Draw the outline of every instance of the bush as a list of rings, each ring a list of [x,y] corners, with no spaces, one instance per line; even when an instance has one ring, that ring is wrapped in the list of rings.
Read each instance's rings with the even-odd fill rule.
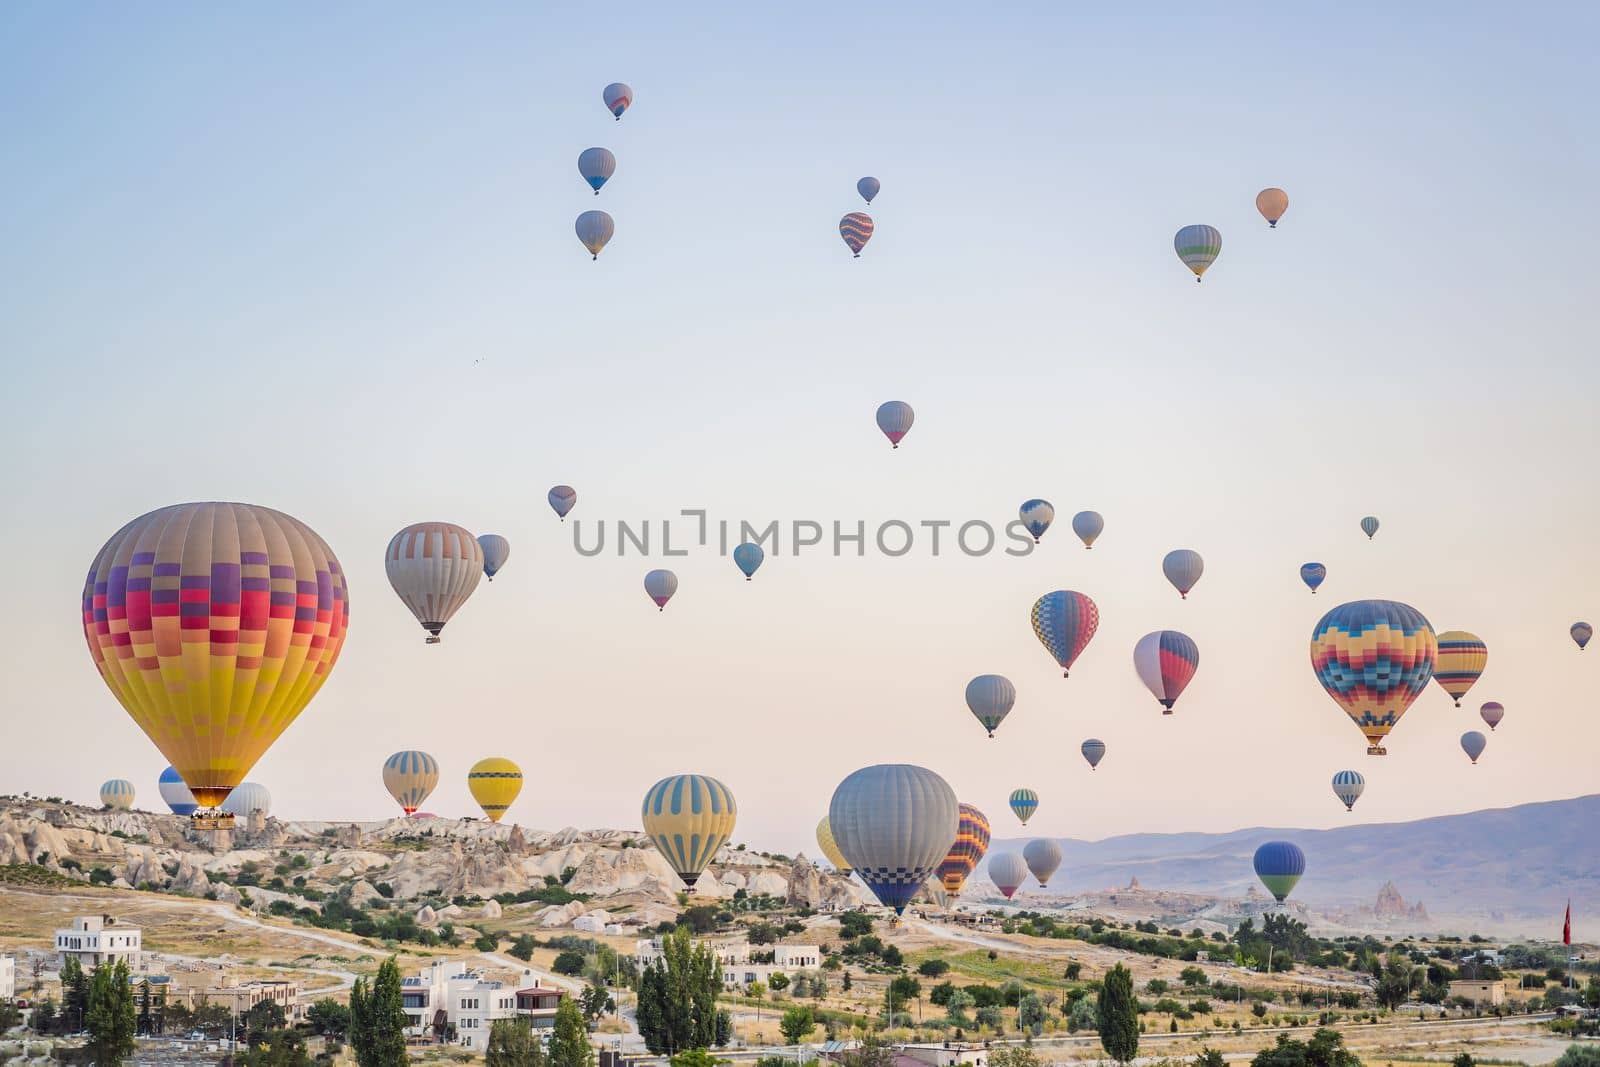
[[[585,964],[585,957],[582,952],[570,949],[566,949],[559,953],[552,965],[552,969],[555,973],[569,976],[578,975],[583,972]]]
[[[918,968],[918,973],[925,977],[939,977],[947,973],[950,969],[949,963],[942,959],[928,959],[921,962]]]

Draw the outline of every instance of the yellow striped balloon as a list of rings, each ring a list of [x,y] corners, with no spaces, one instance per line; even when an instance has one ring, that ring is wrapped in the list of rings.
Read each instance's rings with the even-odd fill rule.
[[[382,777],[385,788],[408,816],[414,813],[434,790],[439,780],[439,769],[437,761],[427,753],[416,750],[406,750],[394,754],[383,764]]]
[[[824,855],[840,874],[846,877],[850,875],[852,868],[835,841],[832,834],[829,819],[825,816],[819,822],[816,829],[816,838],[819,846]]]
[[[488,819],[493,822],[499,822],[520,793],[523,782],[522,770],[509,759],[493,757],[481,760],[473,765],[468,774],[469,791]]]
[[[1476,682],[1486,668],[1487,648],[1484,642],[1475,635],[1464,631],[1447,631],[1437,634],[1438,651],[1433,677],[1453,699],[1456,707],[1460,707],[1462,698]]]
[[[720,847],[728,841],[735,826],[737,813],[736,802],[727,787],[715,778],[693,774],[681,774],[665,778],[653,785],[645,796],[642,807],[643,828],[690,890]]]

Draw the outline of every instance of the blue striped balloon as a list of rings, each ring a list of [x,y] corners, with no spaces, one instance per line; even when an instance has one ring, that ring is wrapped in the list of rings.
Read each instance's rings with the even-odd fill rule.
[[[198,804],[189,788],[175,769],[169,765],[161,774],[158,780],[158,790],[162,798],[174,815],[192,816],[198,809]]]
[[[105,808],[128,810],[134,806],[135,788],[130,781],[123,779],[113,779],[102,784],[99,791],[100,804]]]
[[[383,785],[408,816],[414,813],[438,785],[440,767],[433,756],[418,750],[405,750],[394,754],[385,761],[382,772]]]
[[[1332,787],[1335,794],[1347,807],[1347,811],[1351,811],[1355,802],[1363,794],[1365,786],[1365,780],[1363,775],[1356,771],[1350,770],[1344,770],[1335,774],[1332,780]]]
[[[737,807],[731,791],[717,779],[699,774],[679,774],[662,779],[647,791],[642,806],[642,817],[644,830],[686,885],[691,888],[719,850],[730,838],[736,823]]]

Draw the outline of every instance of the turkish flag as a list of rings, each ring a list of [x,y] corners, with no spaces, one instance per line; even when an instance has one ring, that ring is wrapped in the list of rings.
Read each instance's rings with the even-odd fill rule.
[[[1570,899],[1566,911],[1563,929],[1563,941],[1564,945],[1571,946],[1571,928]]]

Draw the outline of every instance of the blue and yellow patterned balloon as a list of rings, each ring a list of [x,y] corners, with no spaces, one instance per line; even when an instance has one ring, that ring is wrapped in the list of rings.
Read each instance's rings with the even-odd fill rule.
[[[1067,590],[1058,590],[1041,596],[1032,607],[1030,618],[1035,635],[1063,670],[1063,677],[1067,677],[1070,668],[1097,631],[1099,616],[1095,602],[1085,594]]]
[[[1310,644],[1311,663],[1319,682],[1369,740],[1368,755],[1385,755],[1384,739],[1432,678],[1438,649],[1436,634],[1426,618],[1414,608],[1396,601],[1366,600],[1341,604],[1324,615],[1314,628]]]
[[[439,778],[439,765],[430,754],[417,750],[406,750],[394,754],[385,761],[382,772],[384,786],[408,816],[413,814],[437,786]]]
[[[132,810],[135,799],[135,788],[132,783],[124,779],[113,779],[102,784],[99,791],[99,796],[102,807],[117,810]]]
[[[731,791],[718,779],[698,774],[681,774],[662,779],[650,788],[642,802],[643,829],[690,890],[717,852],[729,839],[736,825],[737,807]]]
[[[1008,805],[1024,826],[1039,807],[1039,797],[1035,790],[1028,788],[1018,788],[1011,793]]]

